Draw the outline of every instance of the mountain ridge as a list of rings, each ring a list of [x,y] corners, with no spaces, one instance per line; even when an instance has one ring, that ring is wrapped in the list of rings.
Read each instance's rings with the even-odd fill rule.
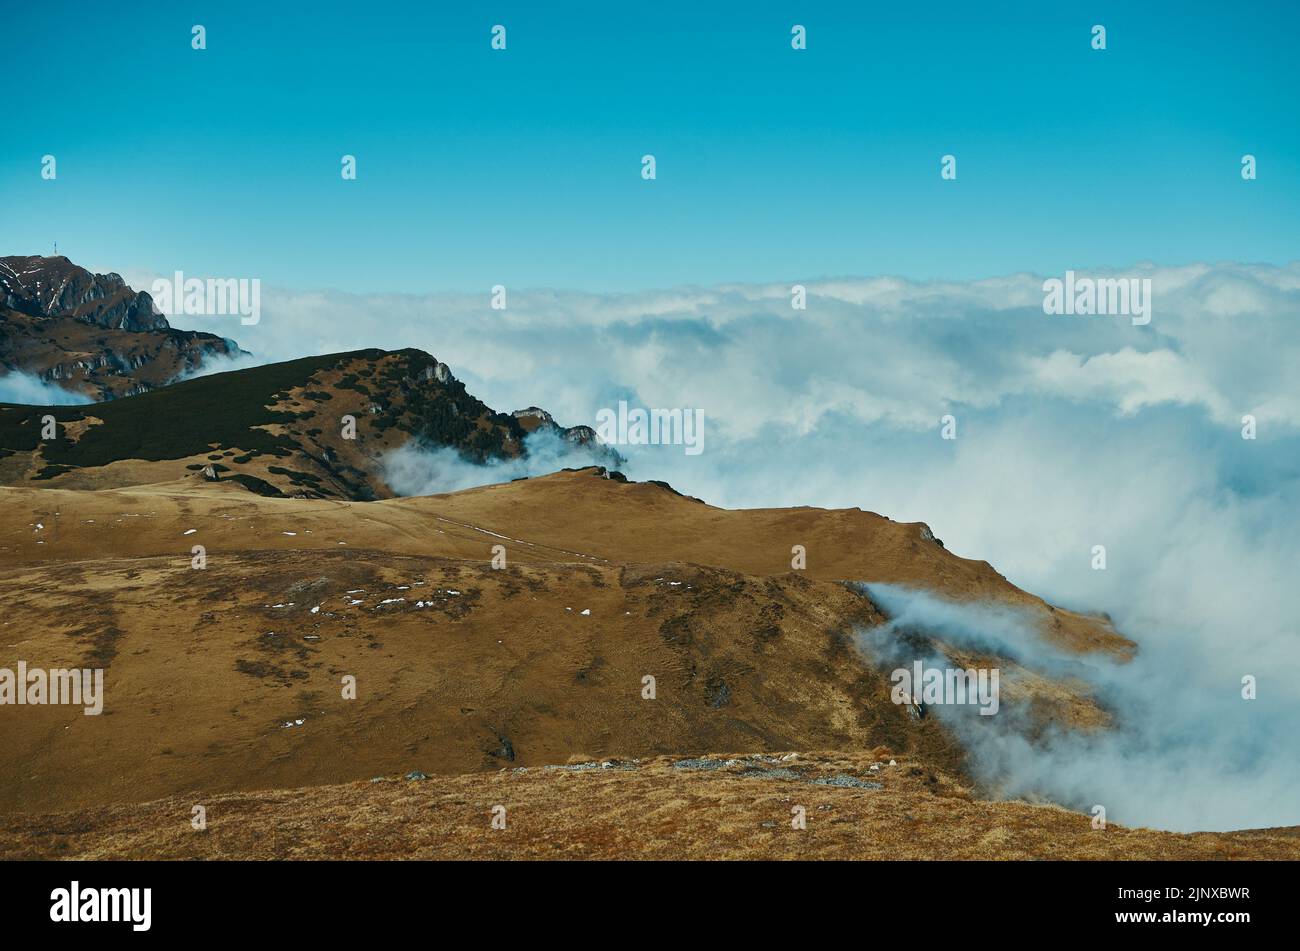
[[[95,274],[71,262],[67,257],[0,256],[0,369],[30,375],[96,401],[130,396],[160,388],[201,368],[210,358],[248,356],[233,340],[211,333],[174,329],[156,309],[149,293],[133,291],[117,273]]]
[[[43,407],[0,403],[0,483],[19,484],[37,481],[60,487],[99,488],[149,484],[183,478],[235,481],[251,491],[273,495],[370,500],[395,496],[385,477],[385,456],[408,444],[452,449],[472,464],[527,456],[527,438],[549,432],[577,462],[618,465],[622,457],[598,441],[589,426],[563,428],[543,411],[525,411],[527,426],[516,415],[497,412],[472,395],[444,363],[416,348],[391,351],[367,349],[309,357],[207,375],[117,400],[92,405]],[[58,425],[55,439],[41,438],[47,417]]]

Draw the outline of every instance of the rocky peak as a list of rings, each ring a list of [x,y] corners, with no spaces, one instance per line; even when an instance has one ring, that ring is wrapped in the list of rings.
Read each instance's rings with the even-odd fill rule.
[[[522,409],[513,411],[512,416],[520,421],[525,420],[532,421],[533,425],[525,428],[536,428],[537,425],[547,424],[556,425],[554,420],[550,413],[536,406],[532,406]]]
[[[95,274],[73,263],[66,256],[0,256],[0,303],[13,310],[37,318],[73,317],[83,322],[105,328],[133,331],[168,330],[170,324],[156,311],[149,293],[133,291],[117,273]]]

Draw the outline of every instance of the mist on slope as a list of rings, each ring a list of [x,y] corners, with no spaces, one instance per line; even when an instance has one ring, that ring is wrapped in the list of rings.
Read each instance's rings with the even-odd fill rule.
[[[1086,813],[1103,805],[1108,821],[1178,831],[1214,831],[1295,824],[1300,758],[1293,756],[1300,701],[1293,685],[1239,656],[1235,663],[1210,656],[1197,632],[1182,632],[1186,637],[1151,637],[1134,660],[1123,664],[1095,654],[1081,659],[1058,651],[1038,636],[1030,619],[1014,610],[953,603],[925,592],[888,585],[866,585],[869,596],[889,616],[889,623],[858,632],[864,651],[883,668],[908,667],[916,660],[939,667],[951,664],[940,651],[917,651],[899,633],[923,633],[960,649],[996,651],[1028,669],[1055,677],[1073,677],[1089,685],[1095,699],[1114,716],[1115,728],[1088,733],[1054,730],[1031,742],[1025,710],[1005,701],[994,716],[980,716],[974,707],[936,705],[927,708],[958,735],[969,754],[969,764],[976,777],[1000,795],[1043,797]],[[1258,699],[1243,700],[1241,675],[1257,676],[1260,686]]]
[[[0,403],[9,403],[42,406],[90,404],[93,400],[85,395],[66,389],[54,383],[45,381],[35,375],[19,371],[11,371],[0,375]]]
[[[589,452],[546,430],[537,430],[524,438],[525,455],[508,459],[490,459],[481,464],[469,461],[456,449],[412,440],[385,454],[381,461],[381,474],[385,482],[400,496],[418,496],[438,494],[547,474],[566,468],[584,467],[596,464]]]

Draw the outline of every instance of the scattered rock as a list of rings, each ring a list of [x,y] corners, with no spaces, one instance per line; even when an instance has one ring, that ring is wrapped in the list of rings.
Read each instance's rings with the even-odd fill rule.
[[[636,759],[629,760],[613,759],[553,765],[548,765],[543,768],[550,770],[580,771],[603,770],[634,770],[639,768],[640,761]]]
[[[800,774],[788,768],[750,768],[740,774],[748,778],[781,779],[793,779],[797,780],[802,778]]]
[[[707,758],[691,758],[675,761],[671,764],[673,769],[700,770],[719,770],[738,763],[738,760],[722,760]]]
[[[704,695],[706,703],[712,708],[717,709],[723,707],[730,701],[732,692],[730,686],[720,677],[711,677],[706,681]]]
[[[845,774],[837,774],[829,777],[818,777],[809,781],[814,784],[846,788],[857,788],[878,790],[884,788],[880,782],[867,781]]]

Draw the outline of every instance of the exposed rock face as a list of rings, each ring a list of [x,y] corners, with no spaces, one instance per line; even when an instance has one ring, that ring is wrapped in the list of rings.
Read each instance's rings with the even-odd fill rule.
[[[544,425],[556,425],[554,420],[550,413],[536,406],[514,411],[511,415],[518,419],[525,429],[530,431]]]
[[[530,434],[539,431],[550,431],[563,440],[576,446],[587,447],[593,452],[595,458],[614,467],[624,464],[626,460],[615,449],[600,442],[594,429],[589,426],[581,425],[566,428],[559,425],[547,410],[534,406],[515,411],[511,414],[525,432]]]
[[[172,329],[163,315],[156,313],[150,295],[132,290],[117,274],[97,275],[75,265],[65,257],[15,256],[0,258],[0,372],[22,371],[99,401],[133,395],[157,388],[199,368],[209,356],[236,356],[243,353],[234,341],[209,333]]]
[[[156,312],[150,294],[131,289],[117,273],[94,274],[72,263],[66,257],[13,256],[0,258],[0,285],[4,306],[33,317],[56,317],[71,316],[100,327],[133,331],[164,330],[170,328],[166,318]]]
[[[579,425],[562,430],[565,439],[578,445],[584,445],[597,442],[597,436],[595,430],[588,426],[584,425]]]

